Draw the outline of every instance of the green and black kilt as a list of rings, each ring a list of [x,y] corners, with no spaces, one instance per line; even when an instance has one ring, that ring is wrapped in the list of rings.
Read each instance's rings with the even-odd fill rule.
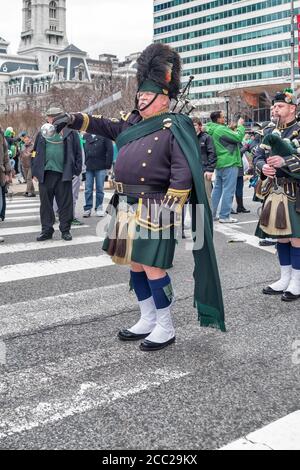
[[[256,229],[255,235],[261,239],[268,238],[278,239],[283,238],[300,238],[300,214],[296,210],[296,201],[293,201],[289,200],[288,203],[288,207],[291,225],[291,234],[282,236],[278,235],[274,236],[266,233],[263,230],[260,226],[259,222]]]
[[[140,223],[140,218],[137,213],[138,211],[136,208],[141,200],[135,197],[126,196],[127,208],[127,214],[131,211],[129,219],[121,225],[120,219],[121,211],[119,205],[115,207],[115,211],[111,214],[111,219],[108,234],[103,243],[102,249],[108,253],[116,264],[128,265],[132,262],[163,269],[168,269],[172,267],[177,242],[176,233],[177,231],[174,224],[166,229],[154,230]],[[128,230],[132,235],[134,232],[134,240],[128,236]],[[125,200],[119,195],[119,203]],[[112,233],[115,233],[117,239],[112,239]],[[118,240],[121,231],[122,233],[122,239]],[[126,211],[123,211],[124,216]]]

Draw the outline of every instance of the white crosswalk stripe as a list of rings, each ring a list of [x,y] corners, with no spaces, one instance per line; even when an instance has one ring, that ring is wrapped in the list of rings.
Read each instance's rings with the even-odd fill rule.
[[[10,223],[14,222],[27,221],[39,220],[40,218],[39,214],[31,216],[24,216],[20,215],[16,217],[6,217],[5,220],[6,222],[10,222]]]
[[[0,255],[2,254],[15,253],[29,251],[38,250],[42,250],[50,248],[55,248],[66,247],[65,241],[61,240],[49,240],[51,241],[38,242],[22,243],[5,245],[0,245]],[[96,236],[84,236],[82,237],[78,237],[69,242],[67,246],[74,246],[84,244],[99,243],[104,239]]]
[[[54,238],[61,235],[56,234],[53,239],[43,242],[38,242],[34,241],[25,243],[21,241],[16,243],[9,243],[6,239],[4,244],[0,245],[0,255],[8,255],[28,252],[43,251],[46,259],[28,263],[2,264],[0,275],[0,284],[27,279],[33,279],[46,276],[51,276],[64,273],[101,268],[113,265],[111,258],[105,255],[100,255],[100,243],[104,239],[92,234],[86,235],[74,236],[73,240],[67,243],[63,240]],[[0,229],[1,236],[17,236],[18,238],[25,234],[38,233],[41,231],[40,225],[26,225],[26,222],[39,219],[39,200],[23,200],[21,204],[19,201],[10,201],[7,205],[7,214],[13,216],[5,218],[7,222],[24,222],[24,224],[17,226],[7,227]],[[80,245],[89,245],[94,244],[97,256],[77,257],[73,250]],[[53,250],[63,247],[66,251],[67,257],[55,259],[48,259],[49,255],[53,258]],[[72,231],[81,229],[86,230],[90,226],[85,224],[80,226],[72,226]],[[58,224],[55,224],[54,229],[58,231]]]
[[[37,213],[37,214],[39,213],[39,209],[37,206],[36,208],[26,209],[8,209],[6,212],[6,214],[20,214]]]
[[[33,199],[29,199],[22,198],[18,199],[14,199],[6,201],[7,206],[25,205],[28,206],[32,204],[39,204],[40,202],[38,198]]]
[[[26,203],[21,203],[7,204],[7,207],[10,209],[21,208],[25,208],[40,207],[40,203],[38,202],[30,202]]]
[[[245,437],[225,446],[220,450],[300,450],[300,411],[296,411],[262,428],[249,434]]]
[[[2,229],[1,227],[0,232],[0,236],[19,235],[19,234],[38,233],[42,230],[40,225],[37,226],[32,226],[14,227]],[[89,227],[89,225],[85,225],[81,226],[72,226],[72,230],[80,229]],[[58,225],[55,225],[54,228],[58,229]]]
[[[12,265],[2,266],[0,274],[0,283],[2,283],[47,276],[60,274],[70,272],[92,269],[114,265],[110,257],[106,255],[99,255],[101,256],[87,257],[75,259],[63,258],[54,260],[29,263],[16,264]]]

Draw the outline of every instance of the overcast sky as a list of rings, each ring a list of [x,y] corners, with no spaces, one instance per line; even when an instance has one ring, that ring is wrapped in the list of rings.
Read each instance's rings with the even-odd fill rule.
[[[94,59],[101,53],[112,53],[122,59],[131,53],[143,50],[153,40],[153,0],[67,0],[67,29],[68,41],[88,53]],[[0,36],[10,43],[9,53],[16,53],[19,45],[22,22],[22,0],[9,0],[1,10],[0,21]]]

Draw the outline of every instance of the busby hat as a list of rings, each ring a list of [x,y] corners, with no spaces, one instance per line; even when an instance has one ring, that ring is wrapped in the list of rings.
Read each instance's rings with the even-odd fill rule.
[[[137,73],[138,91],[151,91],[158,94],[163,94],[169,96],[171,99],[176,98],[180,90],[181,62],[179,54],[176,51],[165,44],[159,43],[152,44],[145,49],[137,60]]]
[[[278,92],[277,92],[272,102],[272,104],[279,102],[287,103],[288,104],[297,106],[297,98],[292,89],[291,88],[287,88],[282,91]]]

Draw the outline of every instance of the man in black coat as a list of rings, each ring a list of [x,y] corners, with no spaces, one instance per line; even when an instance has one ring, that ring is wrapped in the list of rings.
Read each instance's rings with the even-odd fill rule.
[[[41,203],[40,212],[42,231],[36,241],[41,241],[52,239],[54,231],[53,226],[55,222],[55,217],[53,209],[53,201],[55,196],[58,207],[60,224],[59,228],[65,241],[71,241],[72,239],[70,232],[71,223],[73,219],[73,208],[72,179],[74,175],[79,176],[82,170],[82,151],[79,136],[77,132],[70,129],[65,129],[60,134],[56,134],[51,138],[43,136],[41,132],[37,135],[33,149],[32,174],[39,182],[40,201]],[[46,113],[48,122],[52,123],[55,116],[58,116],[63,111],[59,108],[51,108]]]
[[[94,181],[96,181],[96,198],[95,209],[98,217],[103,217],[105,214],[103,208],[104,193],[103,189],[107,170],[111,168],[113,157],[113,150],[112,141],[106,138],[92,134],[85,134],[84,144],[86,172],[85,195],[85,204],[83,217],[90,217],[93,206],[93,195]]]
[[[201,156],[204,175],[205,187],[208,199],[211,207],[212,180],[212,178],[217,162],[217,158],[214,146],[212,137],[207,133],[203,129],[202,123],[200,119],[196,117],[192,119],[196,133],[197,134],[201,151]]]

